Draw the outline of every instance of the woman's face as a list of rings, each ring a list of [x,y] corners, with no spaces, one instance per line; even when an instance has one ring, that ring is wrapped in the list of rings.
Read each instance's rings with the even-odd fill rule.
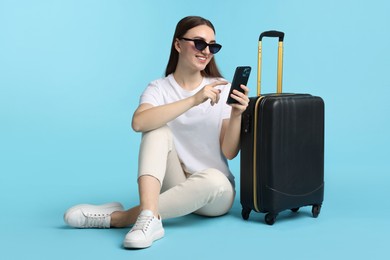
[[[175,45],[176,49],[179,53],[179,65],[185,66],[189,69],[193,70],[200,71],[204,70],[206,66],[210,61],[213,57],[213,55],[210,51],[208,47],[201,51],[195,48],[195,45],[193,41],[184,40],[176,39]],[[213,30],[209,26],[205,25],[201,25],[193,28],[187,31],[182,37],[188,39],[198,39],[203,40],[207,43],[215,43],[215,35]]]

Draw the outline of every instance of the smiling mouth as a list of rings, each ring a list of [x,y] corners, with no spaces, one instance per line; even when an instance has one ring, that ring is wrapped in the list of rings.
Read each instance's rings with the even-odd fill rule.
[[[206,61],[207,59],[207,57],[203,56],[196,56],[198,60],[202,61]]]

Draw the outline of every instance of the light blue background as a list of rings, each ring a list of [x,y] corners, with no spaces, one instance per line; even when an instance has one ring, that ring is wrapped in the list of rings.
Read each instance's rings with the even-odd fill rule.
[[[212,1],[208,0],[185,1],[53,0],[0,0],[0,202],[0,258],[5,259],[156,259],[234,259],[244,257],[284,259],[343,259],[359,258],[382,259],[387,256],[390,227],[389,156],[389,102],[390,86],[388,74],[390,70],[389,2],[384,0],[359,1],[345,0]],[[230,215],[212,220],[191,216],[165,221],[166,237],[147,250],[129,251],[121,248],[122,240],[128,229],[101,230],[78,230],[66,228],[61,217],[66,208],[78,203],[100,203],[118,200],[128,208],[138,202],[136,180],[138,147],[140,135],[130,129],[131,116],[138,103],[138,98],[148,82],[163,75],[175,26],[178,20],[187,15],[201,15],[211,20],[217,29],[217,41],[223,44],[223,50],[215,57],[222,72],[229,81],[236,65],[257,65],[257,42],[260,31],[276,29],[286,32],[284,63],[284,91],[320,95],[326,102],[325,201],[319,219],[310,218],[310,208],[303,208],[298,215],[284,211],[273,227],[263,224],[263,214],[252,213],[248,222],[243,221],[240,216],[241,208],[238,195]],[[264,92],[273,92],[275,83],[274,43],[271,39],[265,43],[264,72]],[[239,158],[229,162],[239,185]],[[255,92],[255,72],[248,83],[253,97]]]

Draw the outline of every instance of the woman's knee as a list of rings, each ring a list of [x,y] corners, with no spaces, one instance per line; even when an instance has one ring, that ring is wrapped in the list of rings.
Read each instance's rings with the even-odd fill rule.
[[[204,180],[203,189],[209,188],[208,189],[212,192],[217,192],[217,196],[221,196],[222,192],[233,190],[232,185],[225,175],[220,171],[215,169],[210,168],[194,174],[196,175]]]
[[[212,217],[224,215],[229,211],[232,206],[234,200],[235,194],[234,188],[230,182],[225,175],[221,172],[217,170],[213,169],[208,169],[197,174],[205,179],[205,188],[210,190],[210,196],[207,204],[203,207],[194,212],[195,213],[200,215]]]
[[[142,135],[141,148],[146,147],[153,150],[161,145],[165,146],[166,144],[169,150],[173,149],[172,148],[173,139],[173,135],[170,128],[166,125],[165,125],[161,127],[147,132],[144,132]]]
[[[153,130],[147,131],[149,132],[145,132],[141,135],[143,135],[143,137],[155,136],[160,137],[164,137],[166,136],[171,137],[172,135],[171,129],[166,125],[165,125],[161,127]]]

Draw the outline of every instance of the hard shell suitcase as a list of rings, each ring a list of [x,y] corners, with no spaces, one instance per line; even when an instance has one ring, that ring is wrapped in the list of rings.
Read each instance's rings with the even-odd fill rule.
[[[308,94],[282,94],[283,47],[284,33],[277,31],[268,31],[262,33],[259,38],[258,59],[257,97],[251,97],[248,107],[242,116],[240,167],[240,200],[242,207],[242,217],[246,220],[252,210],[266,214],[265,221],[268,225],[273,225],[279,212],[286,210],[297,212],[302,206],[312,206],[312,214],[314,218],[319,215],[324,195],[324,101],[319,97]],[[277,93],[261,95],[262,37],[279,37],[278,48]]]

